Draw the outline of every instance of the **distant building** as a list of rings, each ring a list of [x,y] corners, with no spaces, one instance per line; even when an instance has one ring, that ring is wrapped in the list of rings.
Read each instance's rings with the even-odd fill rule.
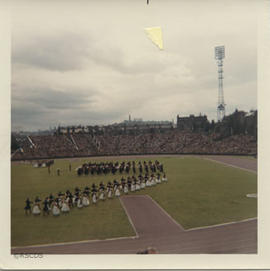
[[[113,126],[117,129],[121,128],[119,129],[126,131],[152,131],[161,130],[172,129],[173,127],[173,122],[169,121],[145,121],[141,118],[134,118],[132,121],[130,117],[129,116],[129,120],[125,120],[122,122],[113,124]]]
[[[180,117],[178,114],[177,116],[177,129],[182,130],[192,131],[197,132],[207,131],[209,126],[209,122],[206,115],[202,116],[202,115],[197,116],[191,115],[187,117]]]

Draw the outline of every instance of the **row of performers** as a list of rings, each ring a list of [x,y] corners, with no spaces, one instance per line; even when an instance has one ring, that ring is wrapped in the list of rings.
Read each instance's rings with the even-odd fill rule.
[[[75,207],[80,208],[84,207],[89,206],[90,202],[90,197],[94,205],[99,200],[104,201],[106,198],[111,199],[114,197],[119,197],[122,193],[127,194],[130,192],[134,192],[147,187],[153,186],[162,182],[167,182],[166,174],[161,178],[159,173],[156,178],[152,173],[150,179],[147,175],[144,177],[138,175],[138,179],[133,176],[126,179],[122,178],[120,184],[116,179],[112,182],[108,182],[106,188],[102,181],[97,188],[96,184],[92,184],[91,190],[87,185],[82,192],[79,188],[75,188],[74,195],[68,189],[65,193],[59,192],[58,197],[54,197],[51,193],[42,203],[43,207],[41,208],[41,201],[37,196],[34,202],[33,201],[32,203],[28,197],[26,201],[25,212],[27,214],[40,215],[42,209],[43,215],[49,215],[50,211],[54,216],[58,216],[61,213],[68,213],[70,209]],[[30,206],[34,203],[33,208]]]
[[[156,160],[154,163],[151,161],[146,162],[145,160],[143,163],[139,160],[137,167],[135,161],[118,163],[118,162],[114,163],[110,162],[106,163],[86,163],[81,166],[77,168],[77,172],[78,176],[92,174],[90,175],[98,174],[98,175],[102,174],[106,174],[110,173],[115,174],[118,170],[121,175],[125,171],[128,175],[131,170],[135,175],[136,173],[136,167],[141,175],[143,171],[148,174],[151,170],[152,173],[160,172],[163,173],[164,171],[163,164]]]

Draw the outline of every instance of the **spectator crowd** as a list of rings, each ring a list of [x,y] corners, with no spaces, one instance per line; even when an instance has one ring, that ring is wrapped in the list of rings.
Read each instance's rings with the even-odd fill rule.
[[[244,154],[257,154],[257,141],[252,135],[242,134],[234,135],[223,138],[218,134],[214,133],[210,134],[196,133],[185,131],[181,131],[174,129],[163,133],[145,133],[141,134],[97,135],[93,135],[85,133],[70,135],[65,134],[55,135],[47,135],[27,136],[21,143],[20,147],[12,156],[12,160],[42,159],[72,157],[95,156],[123,155],[146,154]]]

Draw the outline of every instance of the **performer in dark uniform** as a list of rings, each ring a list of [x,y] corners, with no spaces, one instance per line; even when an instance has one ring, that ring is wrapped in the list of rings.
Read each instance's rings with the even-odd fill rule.
[[[72,208],[73,207],[73,203],[74,199],[73,199],[74,197],[71,192],[68,197],[68,202],[69,208]]]
[[[85,166],[84,170],[84,174],[87,175],[89,175],[89,170],[88,166]]]
[[[49,199],[50,198],[46,197],[43,203],[44,207],[43,208],[43,215],[49,215]]]
[[[139,166],[139,171],[141,175],[143,170],[141,163]]]
[[[149,168],[147,164],[145,166],[145,172],[148,173],[149,172]]]
[[[84,193],[87,195],[88,198],[90,193],[90,188],[87,186],[86,186],[83,192]]]
[[[36,196],[35,201],[35,203],[38,203],[38,205],[41,201],[38,196]]]
[[[80,176],[82,175],[83,171],[82,167],[79,167],[77,170],[77,175]]]
[[[52,193],[50,193],[49,198],[49,205],[50,209],[54,200],[54,195],[53,197]]]
[[[126,183],[125,178],[122,177],[121,180],[120,190],[123,190],[125,186]]]
[[[128,176],[127,182],[128,186],[128,190],[131,190],[131,186],[132,182],[131,178]]]
[[[31,204],[34,203],[30,201],[29,198],[27,198],[25,204],[26,202],[26,206],[24,208],[26,216],[27,214],[31,214]]]
[[[58,197],[60,197],[64,196],[64,193],[60,192],[58,193]]]
[[[129,174],[130,168],[130,166],[128,164],[126,167],[126,173]]]

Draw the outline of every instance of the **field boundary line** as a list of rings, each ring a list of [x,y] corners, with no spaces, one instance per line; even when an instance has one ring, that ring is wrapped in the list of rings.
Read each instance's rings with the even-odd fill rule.
[[[244,219],[242,220],[229,222],[218,224],[206,226],[198,227],[187,229],[184,231],[193,231],[203,229],[211,228],[220,227],[228,225],[244,223],[250,221],[257,220],[257,217],[253,217],[253,218]]]
[[[237,166],[234,165],[229,163],[218,161],[217,160],[205,157],[202,157],[201,159],[210,161],[225,165],[226,166],[234,167],[235,168],[250,172],[256,174],[257,174],[257,171],[252,170]]]
[[[131,236],[129,237],[120,237],[104,239],[87,240],[77,241],[66,242],[56,243],[35,245],[19,246],[15,246],[10,248],[13,249],[28,248],[41,247],[45,247],[58,246],[73,245],[87,243],[101,242],[112,241],[122,240],[131,239],[136,239],[139,237],[137,236]]]
[[[133,223],[133,222],[124,204],[121,199],[121,196],[119,199],[122,206],[127,216],[130,223],[134,230],[136,235],[135,234],[135,238],[139,238],[139,235],[134,224]]]
[[[173,217],[172,219],[172,216],[163,209],[151,196],[147,195],[144,196],[150,198],[153,203],[160,208],[165,215],[173,221],[173,223],[177,225],[182,231],[186,231],[185,230],[182,225],[177,222]]]

